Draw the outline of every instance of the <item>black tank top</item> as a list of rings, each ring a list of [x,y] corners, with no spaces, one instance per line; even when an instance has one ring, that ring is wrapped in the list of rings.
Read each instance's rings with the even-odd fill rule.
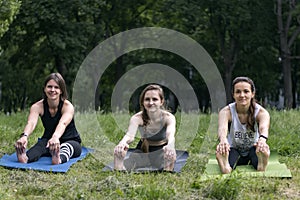
[[[44,113],[42,117],[41,115],[41,119],[44,127],[44,133],[42,137],[43,138],[50,139],[52,136],[61,118],[62,114],[61,112],[63,104],[63,101],[60,101],[58,107],[58,109],[55,115],[55,116],[52,117],[49,111],[49,106],[47,102],[48,101],[44,99],[43,101],[44,109]],[[79,142],[80,143],[81,143],[81,139],[79,134],[76,128],[75,123],[73,118],[70,123],[69,123],[60,139],[61,144],[62,143],[69,140],[74,140]]]

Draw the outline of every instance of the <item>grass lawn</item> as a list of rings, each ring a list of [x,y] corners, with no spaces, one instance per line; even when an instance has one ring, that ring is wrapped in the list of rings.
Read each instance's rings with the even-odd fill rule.
[[[129,116],[124,114],[113,115],[109,114],[77,114],[75,120],[83,140],[83,145],[96,149],[95,153],[89,155],[84,160],[74,164],[66,174],[56,173],[51,173],[28,170],[27,171],[0,167],[1,180],[0,187],[0,200],[7,199],[127,199],[229,199],[300,199],[300,112],[295,110],[287,111],[276,111],[270,110],[271,118],[271,125],[268,143],[272,149],[279,152],[279,161],[285,163],[291,171],[293,178],[289,179],[258,177],[244,177],[237,173],[225,178],[219,178],[203,181],[201,177],[208,159],[208,153],[213,153],[217,143],[216,136],[216,115],[176,114],[178,130],[176,141],[177,149],[187,150],[190,156],[181,173],[150,173],[140,174],[116,172],[103,172],[102,169],[106,163],[112,160],[112,153],[113,147],[121,138],[127,127]],[[0,156],[13,153],[14,149],[13,145],[21,133],[26,122],[27,113],[18,113],[7,116],[0,113]],[[43,131],[40,121],[37,128],[29,139],[29,146],[33,145]]]

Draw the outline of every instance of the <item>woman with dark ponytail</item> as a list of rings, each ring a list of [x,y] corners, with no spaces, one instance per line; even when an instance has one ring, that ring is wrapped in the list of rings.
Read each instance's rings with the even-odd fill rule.
[[[265,171],[267,166],[270,153],[269,147],[267,143],[270,121],[270,117],[268,111],[258,104],[255,99],[255,87],[253,81],[247,77],[238,77],[233,80],[232,87],[232,94],[235,101],[222,109],[219,113],[219,120],[218,131],[219,143],[216,149],[216,156],[220,169],[222,173],[230,173],[238,165],[243,165],[250,164],[259,171]]]

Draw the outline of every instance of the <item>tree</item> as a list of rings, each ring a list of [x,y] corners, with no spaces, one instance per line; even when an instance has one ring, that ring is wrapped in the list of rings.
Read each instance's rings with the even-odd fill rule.
[[[21,4],[21,1],[17,0],[0,0],[0,38],[2,37],[4,33],[8,30],[9,26],[12,22],[14,20],[15,16],[18,12]]]
[[[254,76],[258,71],[262,74],[268,74],[273,71],[274,61],[276,58],[276,48],[274,47],[276,22],[273,18],[273,11],[269,6],[269,1],[250,0],[246,1],[231,0],[223,1],[210,0],[208,1],[190,1],[180,10],[186,10],[182,16],[186,26],[186,30],[190,30],[189,34],[193,36],[199,43],[203,45],[210,54],[216,63],[223,77],[226,90],[227,102],[232,101],[231,88],[231,84],[233,77],[239,75],[247,76],[254,75],[253,79],[260,79],[259,76]],[[268,79],[268,87],[274,85],[277,79]]]
[[[292,59],[297,57],[293,57],[292,53],[292,49],[296,42],[295,42],[300,33],[300,5],[297,4],[295,0],[281,1],[283,0],[277,0],[277,7],[276,12],[277,16],[278,28],[280,39],[280,57],[282,64],[282,69],[284,84],[284,90],[285,104],[286,108],[293,108],[292,82],[291,65]]]
[[[36,91],[36,85],[41,86],[43,78],[51,72],[56,71],[60,72],[66,80],[70,93],[72,83],[78,69],[83,59],[93,47],[95,40],[100,40],[97,35],[101,34],[101,28],[94,24],[95,18],[99,16],[100,10],[98,8],[101,2],[92,0],[71,2],[72,1],[52,0],[47,0],[35,1],[27,0],[22,3],[20,11],[15,20],[10,26],[10,28],[1,39],[0,44],[3,49],[3,53],[1,56],[1,61],[8,71],[12,71],[12,75],[3,77],[3,97],[8,103],[0,102],[8,107],[12,107],[12,111],[24,107],[20,102],[25,102],[29,95],[29,103],[34,101],[41,96],[40,90]],[[22,92],[16,91],[21,84],[26,91]],[[12,105],[13,98],[23,99]],[[11,90],[14,96],[7,92]]]

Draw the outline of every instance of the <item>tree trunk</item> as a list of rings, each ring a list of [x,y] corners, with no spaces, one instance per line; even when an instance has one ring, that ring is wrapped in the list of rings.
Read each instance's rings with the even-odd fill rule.
[[[115,72],[115,82],[116,84],[118,80],[123,76],[126,71],[125,66],[123,66],[123,58],[122,56],[116,59]]]
[[[58,55],[56,55],[55,58],[55,64],[58,71],[65,79],[67,77],[65,77],[67,70],[67,68],[62,58]]]
[[[233,67],[229,64],[225,62],[225,71],[224,78],[226,94],[226,98],[227,104],[231,102],[232,102],[232,91],[231,93],[232,87],[231,89],[232,81],[232,71]]]
[[[277,0],[277,16],[278,28],[280,35],[280,46],[282,62],[282,69],[284,84],[284,89],[285,105],[288,109],[292,108],[293,102],[292,88],[291,73],[291,53],[290,48],[297,34],[297,32],[294,33],[289,42],[288,33],[291,25],[292,17],[292,13],[294,4],[290,0],[290,9],[289,11],[285,26],[283,23],[282,6],[282,0]]]
[[[224,76],[225,80],[224,81],[226,93],[226,98],[227,104],[232,102],[232,87],[231,89],[232,83],[232,73],[236,63],[238,51],[238,40],[232,37],[229,40],[228,45],[225,45],[225,33],[224,35],[223,42],[221,42],[221,49],[222,55],[224,59],[225,72]],[[228,48],[225,47],[227,46]]]
[[[291,109],[293,106],[293,101],[292,88],[291,71],[291,60],[288,58],[284,58],[282,64],[283,62],[283,70],[284,86],[284,90],[285,106],[286,108]]]

